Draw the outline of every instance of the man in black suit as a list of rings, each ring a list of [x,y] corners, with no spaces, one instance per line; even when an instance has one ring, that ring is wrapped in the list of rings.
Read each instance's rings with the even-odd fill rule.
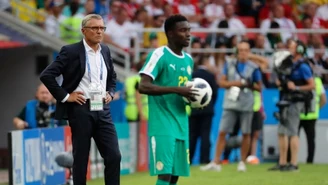
[[[82,21],[82,31],[84,38],[81,42],[70,45],[63,46],[55,61],[50,64],[42,73],[40,79],[46,86],[57,101],[57,107],[55,117],[57,119],[68,119],[72,132],[73,154],[74,158],[73,171],[73,179],[74,185],[86,185],[86,175],[89,156],[91,137],[93,137],[101,155],[104,159],[105,169],[105,185],[120,185],[120,167],[121,155],[119,150],[117,134],[113,123],[112,122],[108,103],[113,99],[116,85],[116,74],[114,70],[109,48],[99,43],[102,41],[105,29],[103,20],[101,16],[94,14],[89,14]],[[59,75],[63,75],[63,81],[60,87],[56,80]]]
[[[199,60],[199,64],[197,68],[192,75],[193,78],[201,78],[207,81],[211,87],[213,92],[211,101],[208,106],[203,109],[192,109],[191,115],[189,118],[189,126],[190,148],[190,160],[191,162],[195,152],[197,141],[199,137],[201,138],[200,159],[200,164],[206,164],[210,162],[210,134],[212,122],[212,118],[214,114],[214,105],[217,98],[217,94],[218,86],[216,82],[216,78],[214,74],[210,70],[215,66],[211,66],[209,59],[209,55],[201,55]]]

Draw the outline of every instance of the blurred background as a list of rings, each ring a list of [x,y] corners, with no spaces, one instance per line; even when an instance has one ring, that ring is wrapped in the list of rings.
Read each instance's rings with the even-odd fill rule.
[[[127,79],[137,74],[138,65],[143,63],[148,52],[157,47],[167,44],[163,26],[166,17],[178,13],[186,16],[190,22],[192,29],[192,42],[186,51],[192,54],[196,67],[202,53],[208,54],[211,65],[217,69],[219,75],[226,60],[235,54],[234,49],[237,43],[242,40],[248,40],[251,44],[252,52],[259,55],[266,57],[269,62],[269,68],[262,70],[263,82],[265,86],[263,93],[263,104],[265,115],[264,125],[259,142],[259,148],[257,156],[261,161],[273,161],[278,158],[277,135],[276,128],[277,122],[272,115],[277,109],[274,104],[278,101],[278,91],[275,84],[276,76],[272,69],[272,53],[278,49],[284,49],[289,39],[298,39],[307,45],[306,56],[314,61],[315,66],[314,73],[321,78],[325,88],[328,87],[328,54],[327,50],[328,42],[328,0],[322,0],[0,0],[0,100],[1,104],[0,111],[0,168],[4,169],[4,175],[0,175],[0,181],[8,181],[7,169],[13,167],[13,147],[8,138],[12,139],[13,135],[8,136],[8,132],[25,129],[17,127],[17,123],[27,118],[26,107],[28,101],[35,99],[40,100],[45,94],[40,93],[40,86],[39,75],[46,66],[52,62],[63,45],[78,42],[83,38],[81,32],[81,21],[85,15],[93,13],[100,14],[103,18],[107,27],[103,43],[110,47],[116,71],[118,75],[117,99],[111,103],[111,109],[114,122],[122,128],[122,137],[127,137],[130,144],[125,143],[128,151],[136,141],[134,153],[128,154],[127,173],[131,173],[138,169],[140,152],[141,135],[146,133],[145,127],[133,120],[129,120],[126,113],[127,99]],[[325,105],[320,112],[320,116],[317,126],[317,147],[314,161],[318,163],[328,163],[328,152],[326,148],[328,144],[328,109]],[[212,124],[211,141],[216,142],[218,126],[220,121],[223,90],[220,89]],[[45,120],[47,116],[41,111],[43,115],[36,118],[40,124],[36,127],[56,128],[63,127],[63,144],[67,122],[44,124],[39,119]],[[302,132],[301,137],[301,147],[299,160],[305,163],[306,155],[306,140]],[[200,155],[196,152],[194,159],[194,164],[198,163]],[[69,150],[65,143],[56,150]],[[238,149],[232,156],[233,160],[239,157]],[[123,136],[127,131],[131,134]],[[142,172],[146,167],[141,167]],[[135,141],[129,141],[135,137]]]

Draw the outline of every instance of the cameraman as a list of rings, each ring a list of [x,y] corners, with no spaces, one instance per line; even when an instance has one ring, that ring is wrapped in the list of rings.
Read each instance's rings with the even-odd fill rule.
[[[287,106],[284,108],[284,111],[280,110],[280,113],[285,112],[280,115],[280,119],[278,129],[278,137],[280,156],[278,165],[274,167],[269,169],[270,171],[274,170],[287,171],[298,171],[298,166],[297,164],[298,160],[298,156],[299,142],[298,131],[300,120],[300,114],[310,112],[313,105],[313,90],[315,89],[315,85],[312,72],[310,67],[303,57],[305,53],[305,47],[302,43],[297,41],[291,40],[287,46],[289,51],[291,55],[290,61],[291,65],[290,68],[291,70],[289,74],[287,75],[278,74],[279,78],[277,84],[281,89],[281,100],[288,102]],[[289,165],[287,163],[288,137],[290,137],[291,153],[291,161]],[[284,79],[283,81],[280,79]]]
[[[46,87],[42,84],[38,87],[36,94],[36,99],[28,101],[27,103],[18,116],[13,119],[13,123],[16,129],[20,129],[21,130],[26,129],[30,129],[44,127],[53,127],[57,126],[66,125],[66,121],[57,121],[53,119],[54,115],[55,107],[52,96]]]

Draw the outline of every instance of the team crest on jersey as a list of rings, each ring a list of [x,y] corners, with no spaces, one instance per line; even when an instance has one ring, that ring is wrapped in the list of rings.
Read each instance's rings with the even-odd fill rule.
[[[192,72],[192,70],[190,66],[189,65],[187,68],[187,72],[190,76]]]
[[[157,171],[158,170],[160,171],[163,170],[164,164],[160,161],[159,160],[156,164]]]

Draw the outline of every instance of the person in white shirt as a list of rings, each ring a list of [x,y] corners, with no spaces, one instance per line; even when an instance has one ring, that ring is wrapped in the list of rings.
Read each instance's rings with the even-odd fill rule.
[[[107,29],[105,33],[104,42],[108,44],[110,44],[123,50],[128,51],[131,47],[131,40],[135,37],[137,33],[133,25],[129,20],[128,14],[126,8],[127,7],[122,6],[121,5],[120,10],[115,19],[111,19],[106,25]]]
[[[213,0],[213,2],[205,6],[205,12],[204,10],[205,16],[206,18],[209,23],[211,23],[217,19],[221,19],[225,17],[223,6],[225,2],[224,0]]]
[[[1,11],[5,11],[11,13],[12,11],[12,10],[9,0],[1,0],[0,3],[0,9]]]
[[[196,28],[200,27],[200,23],[198,23],[202,20],[203,16],[198,11],[197,7],[191,3],[190,4],[190,0],[180,0],[178,5],[177,8],[178,13],[187,17],[188,21],[190,22],[190,26],[193,28]]]
[[[318,8],[316,13],[316,17],[318,17],[318,18],[323,20],[326,21],[328,20],[328,3],[327,3],[323,5]]]
[[[297,38],[297,34],[295,33],[296,29],[296,27],[294,23],[291,19],[285,17],[284,14],[284,9],[282,5],[278,4],[279,5],[275,5],[273,10],[272,13],[273,17],[272,18],[268,18],[262,21],[260,28],[262,34],[266,35],[270,27],[271,21],[273,20],[279,24],[280,29],[283,29],[288,31],[279,32],[281,33],[281,38],[284,43],[290,38],[296,39]]]
[[[145,8],[147,11],[149,16],[152,17],[156,15],[159,15],[164,14],[163,7],[164,5],[162,0],[151,0],[151,3],[150,4],[145,6]]]
[[[229,28],[231,31],[226,32],[225,36],[229,38],[234,35],[238,35],[240,41],[241,39],[242,41],[241,37],[243,37],[246,33],[246,28],[244,24],[235,16],[235,10],[233,5],[231,4],[225,4],[224,8],[224,12],[225,18],[228,22]],[[212,23],[211,28],[216,28],[218,24],[222,19],[217,19]]]
[[[45,21],[44,26],[45,31],[55,37],[58,38],[60,37],[60,21],[62,21],[61,18],[62,9],[63,4],[60,4],[53,2],[49,4],[48,13],[48,14]]]

